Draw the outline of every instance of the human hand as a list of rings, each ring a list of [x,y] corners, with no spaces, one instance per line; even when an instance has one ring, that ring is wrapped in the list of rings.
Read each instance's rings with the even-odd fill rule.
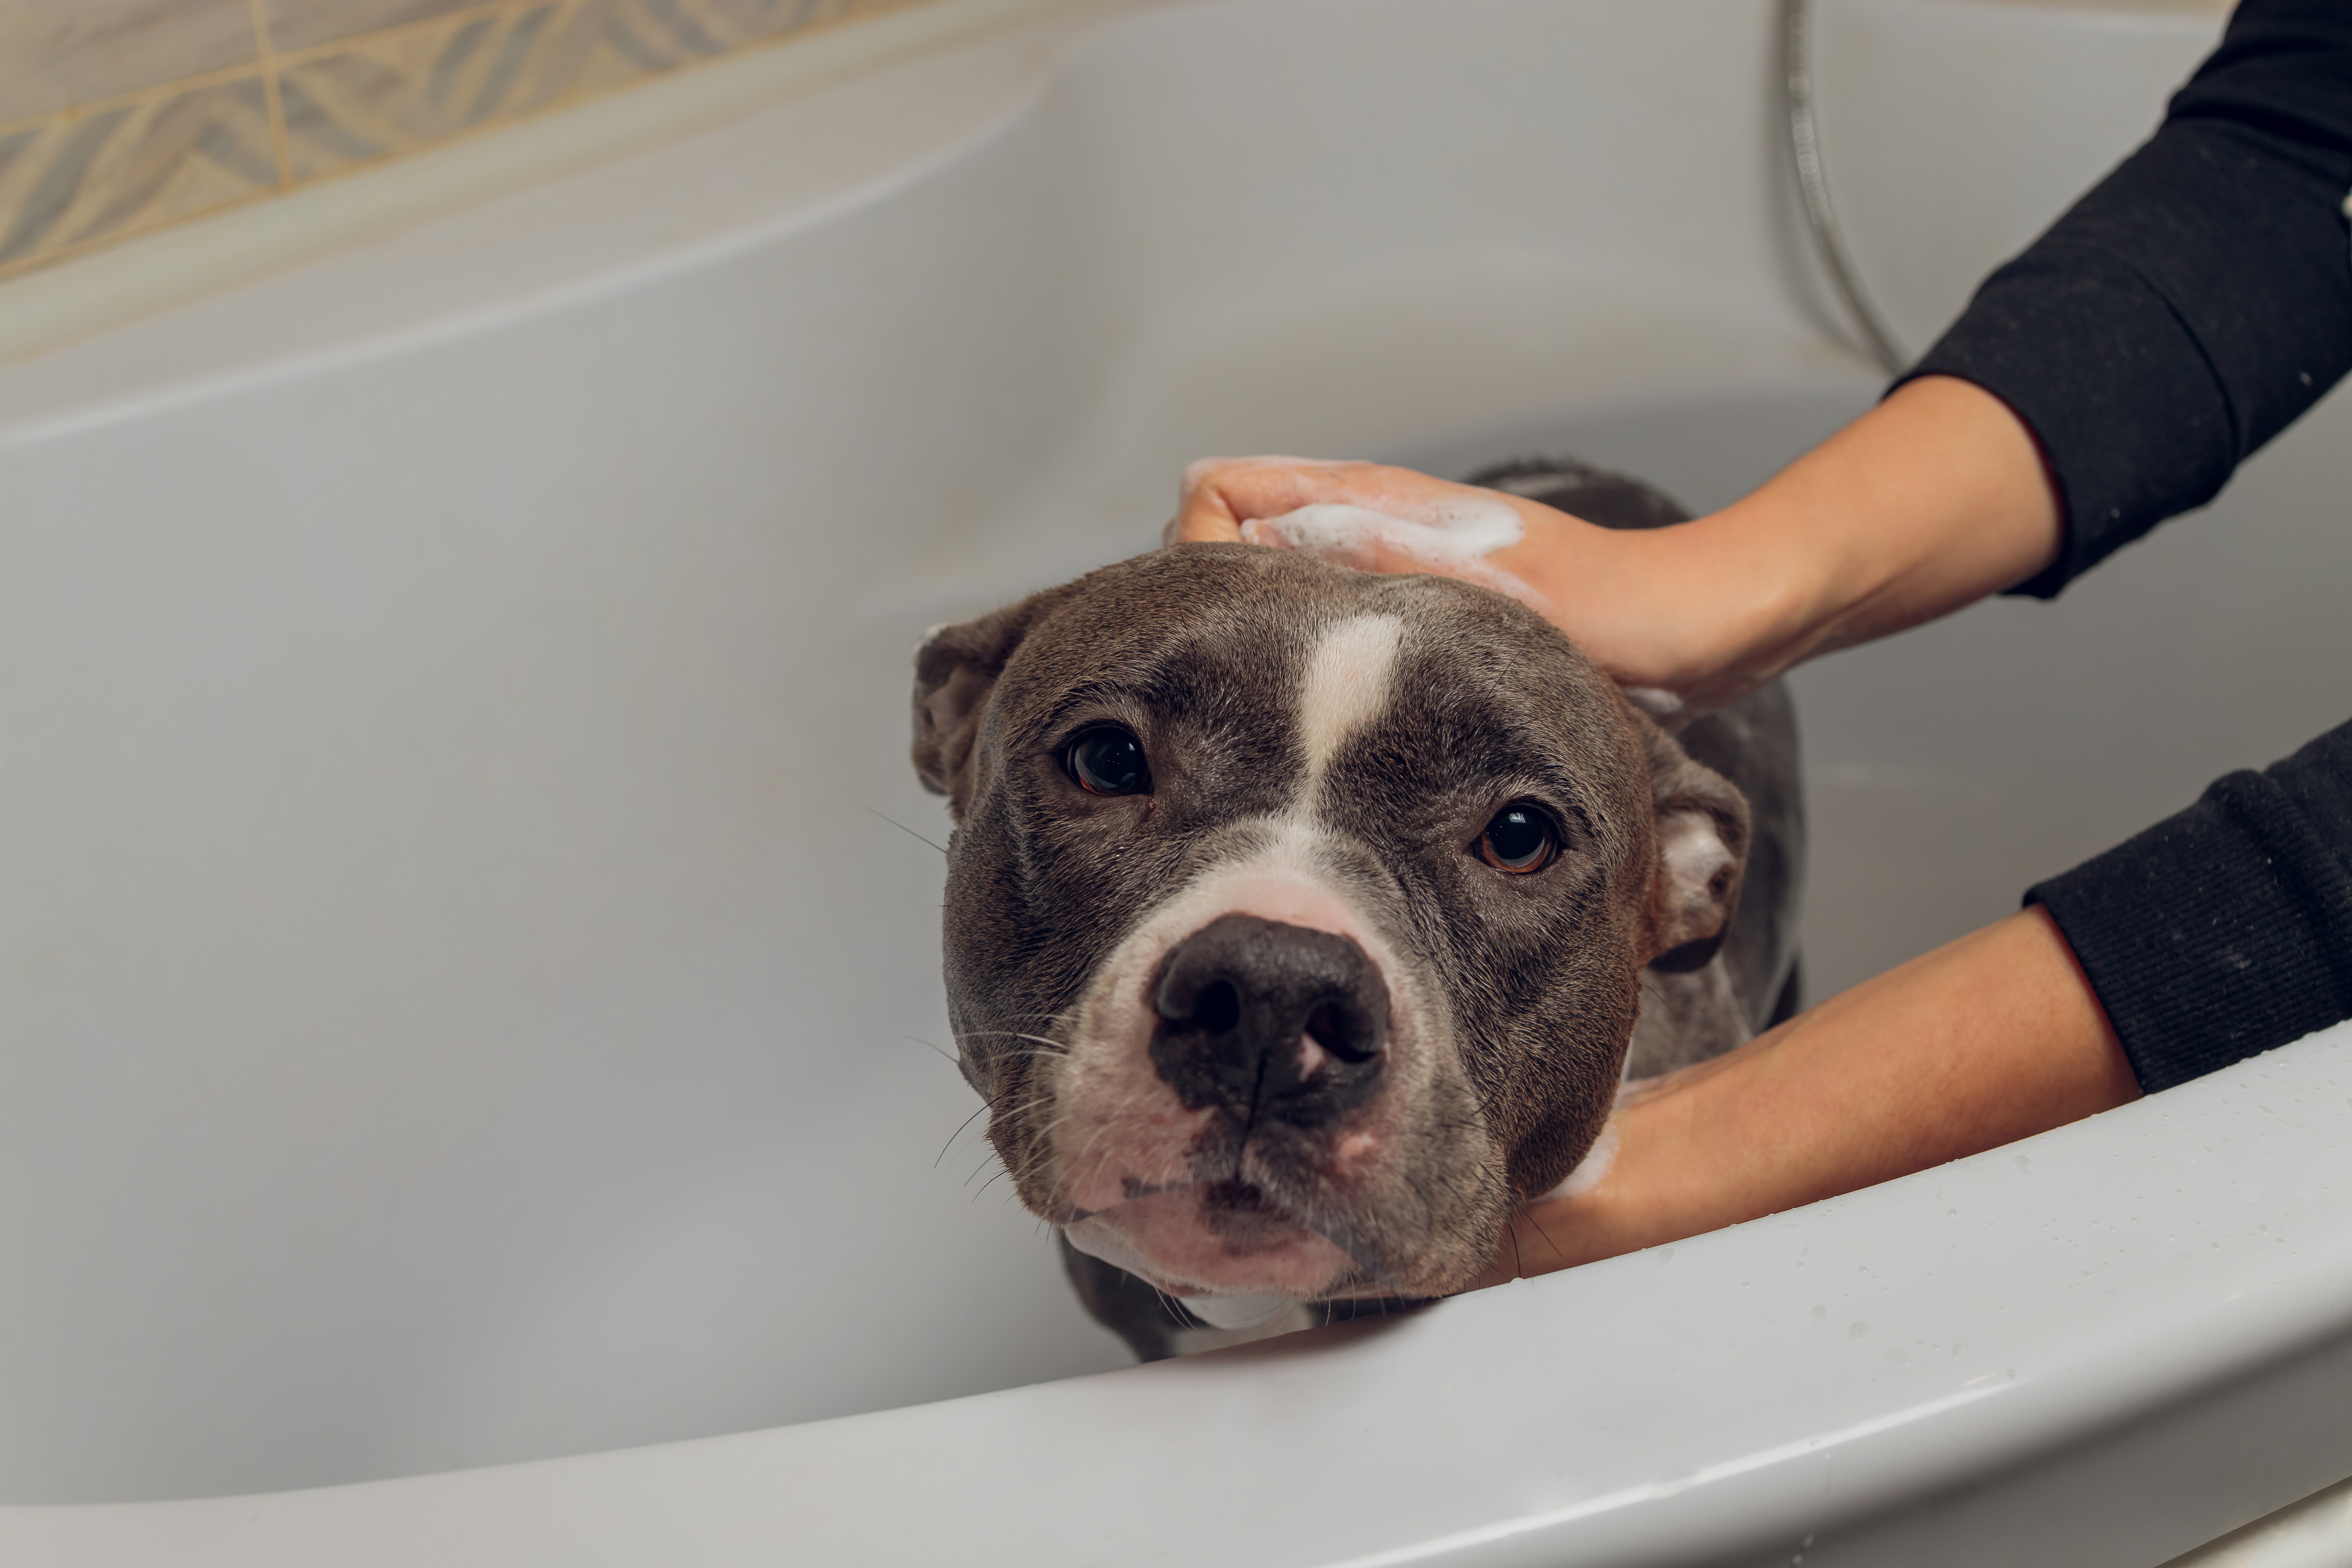
[[[1545,615],[1628,690],[1670,695],[1696,711],[1726,704],[1808,657],[1874,639],[1936,617],[2029,577],[2055,560],[2063,537],[2062,504],[2030,428],[1994,395],[1954,377],[1928,376],[1906,384],[1859,419],[1739,502],[1694,521],[1653,530],[1609,531],[1530,500],[1370,463],[1328,463],[1285,458],[1206,459],[1188,468],[1179,514],[1167,529],[1167,542],[1233,540],[1292,548],[1366,571],[1446,574],[1512,594]]]
[[[1232,541],[1294,550],[1362,571],[1447,575],[1502,592],[1525,603],[1571,636],[1590,658],[1656,711],[1728,701],[1765,677],[1743,679],[1723,635],[1733,619],[1696,591],[1672,529],[1641,532],[1605,529],[1530,500],[1380,464],[1260,457],[1203,459],[1187,468],[1180,510],[1164,533],[1168,543]]]

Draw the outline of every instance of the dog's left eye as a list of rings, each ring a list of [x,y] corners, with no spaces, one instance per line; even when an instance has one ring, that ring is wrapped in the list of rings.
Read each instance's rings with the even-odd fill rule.
[[[1548,815],[1527,804],[1514,804],[1498,812],[1487,824],[1475,847],[1475,852],[1486,864],[1510,874],[1528,874],[1543,869],[1557,858],[1559,848],[1558,834]]]
[[[1066,771],[1081,787],[1094,794],[1113,796],[1149,793],[1151,782],[1140,742],[1125,729],[1105,728],[1087,731],[1072,742],[1066,756]]]

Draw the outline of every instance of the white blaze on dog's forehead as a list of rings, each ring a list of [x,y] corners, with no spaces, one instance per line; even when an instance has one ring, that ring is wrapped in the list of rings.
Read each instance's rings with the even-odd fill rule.
[[[1319,776],[1346,739],[1378,718],[1388,705],[1403,629],[1402,620],[1393,615],[1368,614],[1338,622],[1324,629],[1308,658],[1299,689],[1298,727],[1310,782]]]

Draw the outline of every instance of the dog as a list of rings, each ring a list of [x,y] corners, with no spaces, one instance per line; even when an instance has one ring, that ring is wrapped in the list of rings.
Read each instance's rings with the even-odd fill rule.
[[[1292,552],[1243,544],[1177,544],[928,635],[916,653],[913,763],[951,812],[942,967],[961,1068],[989,1108],[988,1137],[1026,1208],[1060,1229],[1065,1262],[1085,1305],[1147,1360],[1443,1296],[1470,1285],[1493,1260],[1514,1210],[1563,1183],[1600,1140],[1621,1085],[1717,1056],[1796,1009],[1795,918],[1803,829],[1792,703],[1778,681],[1670,735],[1538,614],[1502,594],[1443,576],[1369,575]],[[1505,464],[1472,479],[1612,527],[1657,527],[1686,515],[1646,485],[1570,461]]]

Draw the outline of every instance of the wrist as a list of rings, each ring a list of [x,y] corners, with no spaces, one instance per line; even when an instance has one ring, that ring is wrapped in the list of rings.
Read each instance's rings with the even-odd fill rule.
[[[1736,695],[1813,656],[1865,642],[1950,612],[2035,574],[2055,559],[2063,534],[2057,488],[2032,433],[2005,403],[1970,382],[1930,375],[1904,384],[1882,403],[1756,490],[1721,510],[1658,534],[1677,577],[1706,599],[1710,643],[1696,647],[1681,689],[1704,700],[1711,690]]]
[[[1706,640],[1695,651],[1686,693],[1706,707],[1731,700],[1822,651],[1846,602],[1853,570],[1836,551],[1824,549],[1811,517],[1784,492],[1770,486],[1681,527],[1672,543],[1681,557],[1671,563],[1701,594]]]
[[[1636,1251],[1715,1227],[1684,1214],[1692,1197],[1708,1191],[1703,1154],[1690,1137],[1691,1106],[1683,1086],[1699,1072],[1670,1079],[1622,1103],[1582,1166],[1559,1188],[1526,1205],[1515,1215],[1498,1252],[1496,1279],[1531,1277]]]

